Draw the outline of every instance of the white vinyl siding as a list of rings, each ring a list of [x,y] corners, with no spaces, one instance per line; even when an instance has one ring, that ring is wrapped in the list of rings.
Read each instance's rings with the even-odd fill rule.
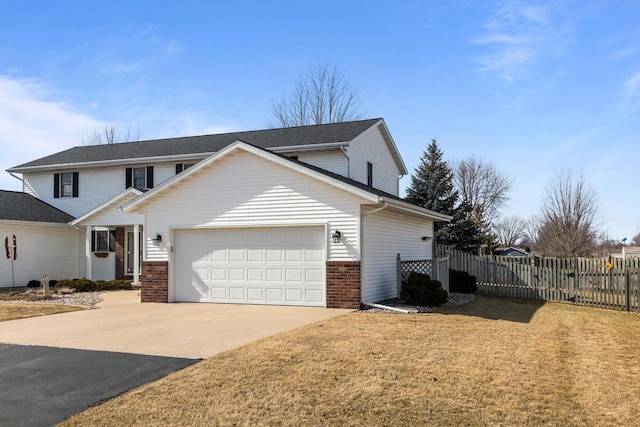
[[[69,197],[53,198],[53,171],[24,173],[23,177],[24,181],[24,191],[65,212],[76,217],[80,217],[100,205],[111,199],[125,190],[126,166],[111,166],[109,167],[79,169],[80,174],[79,185],[79,197]],[[175,176],[175,163],[148,164],[154,167],[154,185],[156,186],[167,179]],[[140,167],[144,165],[132,165],[128,167]]]
[[[397,297],[397,277],[396,258],[399,253],[402,260],[419,260],[432,258],[432,239],[422,240],[422,236],[433,236],[433,223],[424,219],[393,213],[385,210],[365,216],[363,225],[364,229],[364,253],[361,266],[362,282],[362,298],[364,302],[374,302]]]
[[[313,152],[298,153],[298,160],[326,170],[347,177],[347,161],[346,157],[341,150],[331,150],[333,151]]]
[[[91,268],[92,266],[91,277],[92,280],[103,280],[107,281],[115,279],[115,253],[112,252],[107,255],[105,258],[97,257],[92,253]]]
[[[397,196],[398,194],[398,178],[400,171],[378,127],[370,129],[354,139],[349,145],[347,149],[347,153],[349,157],[349,177],[354,180],[367,185],[367,161],[373,165],[373,187]]]
[[[30,280],[42,280],[42,276],[46,274],[52,279],[70,279],[81,277],[79,246],[79,238],[83,233],[71,227],[64,225],[47,226],[36,223],[0,221],[0,235],[4,246],[4,237],[8,235],[10,242],[14,233],[17,240],[17,258],[14,262],[15,282],[16,286],[26,286]],[[11,261],[5,257],[5,252],[3,247],[0,272],[0,287],[12,287]]]
[[[359,254],[357,234],[359,225],[359,205],[363,199],[290,169],[249,153],[241,152],[226,158],[163,194],[159,199],[151,201],[145,208],[145,231],[147,246],[146,260],[167,260],[171,241],[164,239],[158,247],[149,240],[158,233],[169,237],[171,228],[216,227],[239,227],[289,225],[327,225],[328,260],[359,260]],[[337,228],[344,236],[339,244],[329,243],[329,234]]]

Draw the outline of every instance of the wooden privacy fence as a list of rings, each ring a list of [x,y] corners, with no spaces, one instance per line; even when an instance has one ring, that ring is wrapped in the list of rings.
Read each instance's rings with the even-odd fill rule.
[[[398,297],[401,293],[402,287],[402,281],[412,272],[416,272],[429,275],[433,279],[440,281],[444,289],[449,291],[449,268],[448,257],[439,257],[432,260],[411,260],[405,261],[401,260],[400,254],[397,255]]]
[[[477,278],[479,293],[549,301],[569,301],[577,304],[629,311],[640,311],[640,259],[636,258],[624,260],[616,258],[556,258],[529,256],[525,257],[479,256],[440,246],[436,253],[447,253],[449,257],[449,265],[452,269],[465,271]]]

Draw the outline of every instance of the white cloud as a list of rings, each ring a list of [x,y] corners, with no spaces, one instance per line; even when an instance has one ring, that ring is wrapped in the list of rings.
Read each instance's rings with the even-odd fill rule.
[[[624,83],[622,86],[622,91],[624,99],[628,101],[633,99],[639,94],[640,86],[640,70],[638,70],[635,75],[634,75],[626,81]]]
[[[13,79],[0,75],[0,155],[2,172],[6,169],[80,144],[81,138],[92,129],[101,125],[101,122],[92,117],[74,110],[73,106],[53,100],[53,92],[44,83],[30,79]],[[21,183],[6,173],[0,173],[0,189],[21,190]]]
[[[484,34],[471,40],[472,43],[487,48],[480,60],[482,72],[494,74],[509,83],[526,74],[528,70],[537,59],[560,51],[566,43],[567,37],[566,25],[561,25],[551,21],[551,12],[547,6],[539,5],[532,5],[522,1],[509,1],[494,12],[484,25]]]

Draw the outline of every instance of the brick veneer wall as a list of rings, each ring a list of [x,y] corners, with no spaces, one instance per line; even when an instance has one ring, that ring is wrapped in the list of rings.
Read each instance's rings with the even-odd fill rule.
[[[117,227],[115,230],[116,243],[115,244],[115,278],[118,280],[125,280],[125,231],[124,227]]]
[[[361,304],[361,274],[359,261],[326,261],[326,303],[328,308],[338,308],[359,309]]]
[[[164,303],[168,302],[168,261],[142,261],[142,273],[140,278],[141,282],[141,303],[149,302]]]

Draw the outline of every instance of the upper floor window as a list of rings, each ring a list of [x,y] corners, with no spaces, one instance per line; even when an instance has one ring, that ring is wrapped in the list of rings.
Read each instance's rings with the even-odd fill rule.
[[[126,168],[126,179],[125,188],[133,187],[139,189],[151,189],[154,185],[153,166],[146,167]]]
[[[187,169],[195,165],[193,164],[195,163],[180,163],[176,164],[176,174],[178,174]]]
[[[79,172],[67,172],[65,173],[58,173],[54,174],[54,185],[53,192],[54,198],[67,197],[79,197]]]
[[[373,185],[373,165],[371,162],[367,162],[367,185],[372,187]]]

